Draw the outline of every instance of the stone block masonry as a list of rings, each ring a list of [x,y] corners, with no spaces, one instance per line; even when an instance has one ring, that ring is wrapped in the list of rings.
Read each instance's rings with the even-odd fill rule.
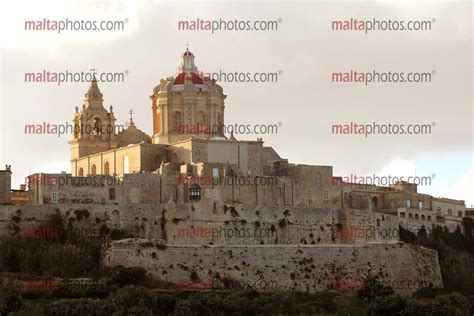
[[[219,280],[224,284],[230,281],[248,285],[260,285],[254,290],[285,290],[309,292],[315,292],[327,289],[337,280],[362,280],[368,275],[378,276],[380,280],[391,285],[398,294],[409,295],[420,287],[430,284],[436,287],[443,287],[437,252],[429,249],[398,242],[390,243],[377,243],[361,245],[268,245],[232,246],[166,245],[163,240],[128,239],[112,243],[105,256],[104,264],[108,266],[123,265],[129,267],[142,266],[159,279],[179,284],[186,282],[208,282],[208,280]]]

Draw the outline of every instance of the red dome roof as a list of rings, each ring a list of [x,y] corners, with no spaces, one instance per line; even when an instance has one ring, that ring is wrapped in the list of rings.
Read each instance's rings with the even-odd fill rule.
[[[183,84],[185,83],[186,73],[180,73],[176,78],[174,82],[175,86],[177,84]],[[193,84],[203,84],[203,80],[202,79],[198,74],[192,73],[191,74],[191,79]]]

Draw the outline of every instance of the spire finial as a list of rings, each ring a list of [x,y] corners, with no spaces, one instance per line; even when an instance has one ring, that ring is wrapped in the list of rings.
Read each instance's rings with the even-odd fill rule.
[[[96,70],[98,69],[93,68],[89,70],[92,72],[92,81],[97,81],[96,78],[95,73],[96,75]]]
[[[95,74],[96,74],[96,70],[97,69],[93,68],[89,70],[92,72],[92,79],[91,79],[89,88],[85,96],[87,100],[102,100],[103,95],[102,94],[98,86],[98,83]]]
[[[134,114],[133,110],[131,110],[128,112],[130,116],[130,119],[127,125],[129,129],[131,126],[131,128],[135,128],[135,125],[133,121],[133,114]]]

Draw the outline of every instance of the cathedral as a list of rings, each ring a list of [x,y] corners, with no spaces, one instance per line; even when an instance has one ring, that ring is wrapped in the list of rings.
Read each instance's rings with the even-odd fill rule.
[[[302,216],[325,216],[328,225],[352,223],[354,214],[376,220],[377,227],[387,221],[388,215],[397,219],[398,223],[409,228],[444,226],[453,231],[462,225],[463,216],[472,216],[472,210],[466,208],[464,201],[432,196],[419,192],[416,184],[400,181],[389,186],[363,185],[333,177],[333,166],[294,164],[283,158],[270,146],[265,146],[261,137],[254,140],[238,140],[231,134],[225,135],[225,95],[222,87],[197,69],[194,54],[187,49],[181,56],[181,61],[176,74],[161,80],[151,91],[152,135],[148,135],[137,127],[131,116],[126,129],[116,130],[116,118],[112,107],[104,108],[104,97],[95,78],[90,83],[81,107],[76,107],[73,118],[74,130],[73,137],[69,142],[71,150],[71,173],[35,174],[28,177],[28,190],[11,190],[11,167],[0,171],[0,204],[29,204],[31,208],[52,205],[66,209],[78,205],[113,208],[105,212],[126,214],[136,220],[135,209],[150,208],[155,217],[160,208],[183,208],[189,219],[195,216],[194,210],[202,209],[201,217],[222,220],[229,208],[240,205],[252,208],[267,207],[270,213],[277,208],[288,214],[290,208],[302,208]],[[105,184],[104,179],[114,180]],[[259,209],[255,214],[264,215]],[[157,226],[159,221],[155,220],[153,226]],[[310,235],[317,239],[313,231]]]
[[[91,133],[76,127],[73,138],[69,143],[71,147],[71,168],[73,176],[82,176],[99,174],[116,176],[130,173],[153,172],[160,168],[163,163],[183,164],[214,163],[226,162],[227,168],[214,168],[214,175],[218,174],[222,175],[229,171],[245,175],[263,175],[262,162],[269,159],[276,161],[281,159],[273,150],[265,147],[260,139],[253,141],[237,141],[232,135],[228,140],[224,133],[223,125],[226,95],[216,81],[199,73],[193,53],[187,50],[181,55],[181,62],[175,75],[162,80],[154,88],[150,97],[153,123],[153,135],[148,135],[137,128],[131,117],[126,129],[117,133],[115,127],[115,117],[111,106],[108,112],[104,105],[103,96],[95,79],[90,83],[81,112],[77,107],[73,120],[74,126],[93,126]]]

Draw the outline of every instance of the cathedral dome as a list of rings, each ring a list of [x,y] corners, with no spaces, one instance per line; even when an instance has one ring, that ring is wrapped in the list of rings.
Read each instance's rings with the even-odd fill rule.
[[[184,73],[180,73],[176,78],[174,82],[175,85],[180,84],[184,84],[186,81],[186,79],[190,79],[193,84],[202,84],[204,83],[203,80],[199,74],[193,73],[188,73],[190,74]]]
[[[124,147],[130,144],[134,144],[143,142],[144,143],[151,143],[151,138],[145,133],[139,129],[137,128],[132,119],[131,117],[130,120],[128,124],[128,127],[119,133],[118,133],[117,137],[118,143],[118,147]]]

